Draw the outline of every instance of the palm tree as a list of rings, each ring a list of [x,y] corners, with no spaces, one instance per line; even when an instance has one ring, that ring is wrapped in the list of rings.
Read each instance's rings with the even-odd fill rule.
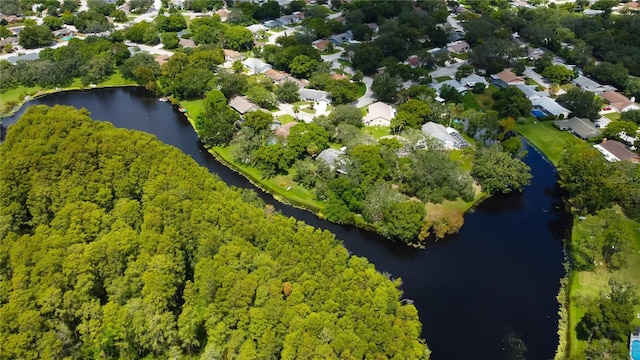
[[[293,106],[293,111],[295,115],[295,120],[298,121],[299,119],[298,120],[298,115],[300,111],[300,109],[298,105],[294,105],[296,106]]]

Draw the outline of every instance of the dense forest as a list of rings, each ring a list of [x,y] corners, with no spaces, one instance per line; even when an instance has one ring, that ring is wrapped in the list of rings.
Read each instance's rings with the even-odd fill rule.
[[[351,255],[329,232],[322,232],[275,212],[252,192],[230,188],[184,154],[144,133],[114,128],[111,124],[91,120],[87,111],[66,107],[32,106],[10,130],[6,141],[0,149],[0,358],[207,358],[260,359],[285,358],[398,359],[429,358],[429,351],[420,336],[421,326],[415,306],[401,303],[401,280],[383,276],[365,259]]]

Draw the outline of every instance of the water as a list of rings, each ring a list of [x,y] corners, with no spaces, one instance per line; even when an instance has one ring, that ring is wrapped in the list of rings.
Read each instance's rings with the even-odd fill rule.
[[[293,216],[310,224],[333,232],[353,254],[367,257],[377,268],[403,280],[404,298],[413,300],[424,326],[423,335],[433,352],[432,359],[549,359],[553,357],[557,344],[557,321],[559,280],[564,274],[563,266],[562,241],[569,226],[570,216],[563,212],[553,166],[534,150],[530,149],[525,161],[532,168],[533,180],[521,195],[496,196],[485,201],[465,217],[465,224],[458,234],[428,245],[424,251],[391,242],[375,234],[349,226],[341,226],[321,220],[311,213],[277,203],[272,197],[262,194],[266,202],[272,204],[286,216]],[[89,109],[95,119],[108,120],[118,126],[152,133],[165,143],[176,146],[231,185],[254,188],[247,180],[217,162],[200,144],[191,126],[182,114],[141,89],[121,89],[97,89],[88,91],[61,93],[34,100],[28,104],[65,104]],[[24,109],[15,116],[4,120],[5,125],[15,122]]]

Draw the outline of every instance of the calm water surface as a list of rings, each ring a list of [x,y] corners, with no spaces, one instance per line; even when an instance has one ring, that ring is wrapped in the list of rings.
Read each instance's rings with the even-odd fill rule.
[[[423,335],[433,352],[432,360],[477,359],[552,359],[557,345],[557,322],[559,279],[564,275],[562,241],[569,226],[570,217],[561,210],[561,201],[553,167],[536,150],[530,149],[525,161],[532,169],[533,181],[522,194],[494,197],[485,201],[465,217],[465,224],[459,233],[419,250],[393,243],[375,234],[349,226],[340,226],[321,220],[311,213],[278,203],[269,195],[261,194],[265,201],[272,204],[286,216],[292,216],[314,226],[332,231],[353,254],[367,257],[379,270],[403,279],[404,298],[411,299],[418,309],[423,326]],[[29,105],[42,104],[49,105],[62,104],[87,108],[95,119],[110,121],[116,126],[144,131],[155,135],[164,142],[179,148],[228,183],[239,187],[254,188],[247,180],[217,162],[202,146],[192,128],[184,116],[142,89],[124,88],[60,93],[31,101]],[[15,122],[25,108],[14,116],[4,120],[5,126]]]

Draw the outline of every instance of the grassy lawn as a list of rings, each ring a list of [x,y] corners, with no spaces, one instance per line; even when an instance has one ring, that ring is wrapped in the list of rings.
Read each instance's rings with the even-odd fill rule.
[[[372,136],[377,140],[382,137],[385,136],[391,135],[389,127],[381,126],[366,126],[364,127],[363,128],[363,132],[364,131]]]
[[[190,117],[194,120],[204,111],[204,104],[203,100],[190,100],[186,101],[180,101],[180,105],[186,109],[189,116]]]
[[[296,205],[302,206],[317,212],[322,212],[324,208],[323,204],[315,200],[315,196],[313,192],[297,184],[292,180],[293,172],[291,172],[287,175],[280,175],[273,178],[263,179],[259,170],[245,165],[237,164],[233,159],[231,146],[227,147],[216,147],[211,150],[221,157],[221,158],[246,175],[249,179],[258,184],[273,194],[277,198],[281,198]]]
[[[307,108],[303,108],[302,110],[301,108],[301,111],[309,114],[316,114],[316,110],[314,109]]]
[[[495,86],[491,85],[485,89],[485,91],[481,94],[472,94],[475,98],[476,102],[481,109],[491,109],[494,102],[492,95],[499,89]],[[466,100],[465,105],[466,107]]]
[[[526,78],[525,80],[525,84],[527,85],[540,86],[542,85],[540,84],[536,81],[530,78]]]
[[[633,284],[640,285],[640,223],[627,218],[626,225],[632,233],[635,240],[632,251],[628,253],[627,260],[627,266],[622,269],[614,271],[609,271],[603,266],[598,265],[595,271],[586,271],[574,272],[572,278],[570,288],[569,315],[569,328],[570,344],[569,355],[574,356],[581,355],[587,346],[587,342],[582,340],[577,340],[576,326],[586,312],[585,301],[579,299],[592,298],[590,299],[598,298],[602,292],[609,292],[608,280],[611,278],[626,280]],[[575,218],[572,238],[576,239],[581,236],[589,236],[582,231],[579,220]],[[634,316],[635,320],[633,322],[634,327],[640,326],[640,319]],[[636,305],[634,309],[634,313],[640,313],[640,305]]]
[[[280,124],[285,124],[290,123],[295,121],[295,119],[293,116],[286,114],[278,117],[278,120],[282,123]]]
[[[614,112],[606,114],[604,116],[612,121],[616,121],[620,119],[621,114],[617,112]]]
[[[0,93],[0,111],[4,113],[5,112],[5,108],[8,103],[15,103],[16,105],[21,102],[25,95],[33,96],[39,91],[43,89],[38,86],[31,87],[21,86],[23,85],[17,87]],[[12,109],[8,109],[7,113],[8,112]]]
[[[352,63],[346,60],[342,59],[338,59],[337,61],[341,64],[348,67],[352,67]]]
[[[127,79],[124,78],[119,70],[113,74],[106,80],[97,84],[100,87],[118,86],[127,85],[138,85],[135,81]]]
[[[529,119],[525,125],[517,124],[515,129],[528,140],[537,148],[545,154],[554,165],[557,165],[560,159],[562,151],[563,151],[568,141],[575,137],[567,131],[563,131],[556,129],[551,121],[537,122]]]
[[[364,83],[360,82],[359,84],[358,82],[358,88],[357,97],[359,98],[365,95],[366,91],[366,86]]]
[[[450,155],[450,159],[455,161],[459,163],[462,169],[468,172],[470,172],[473,166],[474,152],[473,150],[466,149],[464,150],[454,150],[449,152]]]
[[[439,76],[441,77],[437,77],[433,79],[435,80],[439,83],[449,80],[453,79],[449,76]]]
[[[470,109],[481,110],[482,108],[478,103],[476,99],[476,95],[471,92],[472,91],[468,91],[464,94],[463,99],[463,104],[465,109]]]
[[[459,59],[466,60],[469,58],[469,54],[467,53],[451,53],[450,55]]]

